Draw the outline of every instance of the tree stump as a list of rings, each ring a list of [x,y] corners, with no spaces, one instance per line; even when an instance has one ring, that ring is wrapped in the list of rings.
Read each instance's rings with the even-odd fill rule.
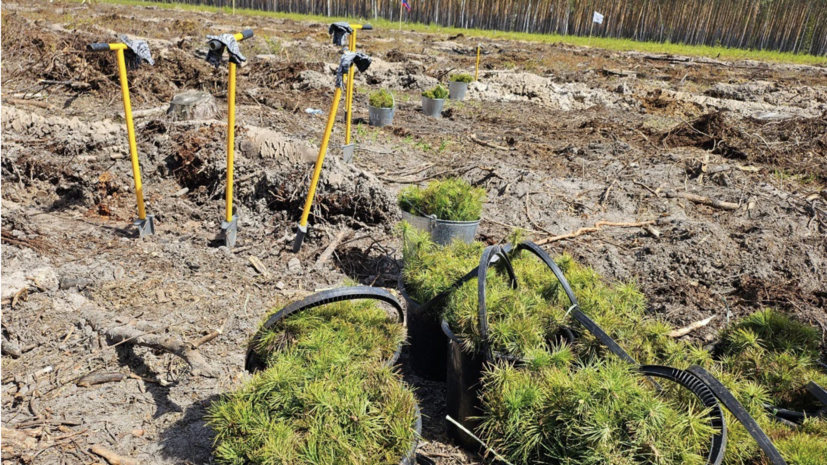
[[[206,120],[215,118],[218,110],[214,97],[209,93],[198,91],[188,91],[177,95],[173,99],[167,113],[171,116],[173,120]]]

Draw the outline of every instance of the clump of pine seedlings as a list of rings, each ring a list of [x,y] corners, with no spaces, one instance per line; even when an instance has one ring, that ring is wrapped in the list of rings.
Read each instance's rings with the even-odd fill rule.
[[[484,374],[482,401],[485,413],[479,430],[490,446],[514,464],[704,464],[710,438],[715,433],[706,417],[708,412],[698,403],[683,403],[658,394],[633,367],[615,358],[579,360],[570,347],[564,345],[553,348],[542,361],[536,360],[530,368],[516,368],[512,365],[499,364]]]
[[[421,94],[424,97],[432,99],[441,100],[447,98],[449,94],[448,90],[438,83],[435,87],[426,91]]]
[[[570,302],[553,274],[531,254],[524,252],[513,255],[512,263],[520,285],[520,298],[507,293],[505,273],[489,270],[487,292],[492,349],[522,356],[526,362],[521,368],[499,366],[485,375],[483,427],[481,435],[513,463],[703,463],[703,449],[692,448],[697,438],[707,448],[710,434],[681,437],[691,443],[683,445],[660,437],[641,443],[625,438],[639,426],[644,433],[653,426],[632,409],[610,417],[602,410],[582,410],[583,415],[562,421],[565,416],[547,414],[558,411],[570,391],[581,389],[574,381],[603,382],[604,389],[626,389],[632,383],[645,391],[636,400],[654,396],[640,376],[630,372],[625,379],[616,370],[588,372],[595,363],[614,364],[615,357],[588,332],[581,329],[573,347],[557,346],[546,337],[563,324],[577,326],[564,315]],[[607,283],[592,269],[578,264],[567,254],[556,259],[578,299],[581,308],[640,363],[668,365],[683,369],[694,363],[703,366],[723,382],[763,428],[790,464],[805,465],[822,464],[827,456],[827,419],[812,417],[796,428],[775,420],[767,406],[816,412],[823,407],[803,388],[810,381],[827,386],[827,375],[818,368],[821,338],[818,331],[774,310],[759,311],[734,323],[720,334],[721,344],[714,355],[699,344],[669,338],[672,326],[646,314],[647,301],[634,282]],[[478,264],[484,244],[457,244],[441,247],[432,243],[427,235],[403,226],[405,268],[403,274],[406,290],[423,303],[446,289]],[[444,306],[443,315],[471,351],[478,347],[477,290],[475,278],[461,287]],[[651,404],[655,416],[663,404],[674,413],[669,423],[654,423],[665,432],[691,421],[705,429],[702,412],[691,393],[668,382],[663,393]],[[729,439],[724,462],[729,465],[759,465],[765,463],[761,450],[745,429],[725,408]],[[596,395],[592,385],[586,384],[584,402]],[[530,322],[543,328],[520,326],[514,322]],[[639,449],[623,448],[629,444],[650,444]],[[535,302],[537,294],[545,301],[546,307]],[[592,419],[605,420],[597,430]]]
[[[378,91],[370,94],[369,101],[369,105],[375,108],[383,108],[387,109],[394,108],[394,98],[392,93],[386,89],[382,89]]]
[[[404,329],[398,322],[389,318],[387,314],[374,300],[363,299],[333,303],[298,312],[282,320],[272,328],[264,332],[253,349],[259,357],[269,365],[269,361],[281,357],[286,349],[305,356],[309,364],[326,368],[328,359],[331,363],[344,363],[341,357],[345,356],[351,361],[383,362],[389,359],[405,339]]]
[[[257,374],[239,390],[220,399],[209,407],[207,422],[215,432],[215,457],[220,463],[237,465],[248,464],[278,464],[297,465],[329,463],[346,464],[398,464],[415,442],[416,403],[412,392],[386,362],[404,337],[400,324],[394,323],[374,301],[360,300],[329,304],[293,314],[266,334],[254,350],[267,361],[267,368]]]
[[[449,82],[469,83],[473,81],[473,77],[469,74],[463,73],[457,73],[459,74],[454,74],[450,75],[449,80]]]
[[[480,219],[483,205],[486,197],[485,189],[472,187],[468,182],[459,178],[448,178],[448,179],[430,182],[426,187],[410,186],[400,192],[398,198],[398,205],[404,211],[417,216],[426,216],[435,215],[439,220],[454,221],[475,221]]]

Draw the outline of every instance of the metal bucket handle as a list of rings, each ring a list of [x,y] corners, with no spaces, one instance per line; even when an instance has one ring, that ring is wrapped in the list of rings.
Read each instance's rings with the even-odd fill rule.
[[[301,300],[291,303],[270,317],[262,326],[250,342],[245,359],[245,369],[249,372],[253,373],[264,368],[264,364],[255,352],[254,348],[260,340],[264,332],[272,328],[279,322],[286,319],[289,315],[320,306],[342,301],[368,299],[381,301],[390,304],[394,309],[399,323],[404,324],[404,311],[402,305],[394,296],[384,289],[364,286],[354,286],[323,291],[309,296]],[[393,365],[399,357],[401,350],[401,345],[389,361],[388,365]]]

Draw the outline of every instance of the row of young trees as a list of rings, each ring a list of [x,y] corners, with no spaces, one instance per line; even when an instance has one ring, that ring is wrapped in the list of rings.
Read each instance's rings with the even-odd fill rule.
[[[295,13],[370,18],[383,18],[394,21],[402,20],[457,27],[492,29],[508,31],[586,35],[701,45],[709,45],[827,55],[827,0],[436,0],[408,0],[413,10],[408,12],[401,9],[401,0],[235,0],[235,7]],[[194,4],[231,6],[234,0],[174,0]],[[592,14],[596,11],[606,16],[603,24],[592,24]]]

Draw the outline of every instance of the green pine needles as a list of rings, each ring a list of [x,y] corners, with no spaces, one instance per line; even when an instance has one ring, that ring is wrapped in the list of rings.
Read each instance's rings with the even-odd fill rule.
[[[386,89],[382,89],[378,91],[370,94],[369,101],[369,105],[376,108],[380,108],[389,109],[394,108],[394,98],[392,93]]]
[[[483,205],[486,197],[485,189],[472,187],[468,182],[458,178],[449,178],[444,180],[430,182],[424,189],[418,186],[410,186],[399,192],[398,203],[402,210],[416,216],[426,216],[435,215],[439,220],[454,221],[475,221],[480,219]]]
[[[426,91],[421,94],[422,96],[427,98],[441,100],[447,98],[449,94],[448,90],[438,83],[435,87]]]
[[[215,456],[220,463],[237,465],[252,464],[398,464],[415,442],[416,403],[412,392],[386,363],[404,338],[402,326],[388,319],[386,314],[374,301],[362,300],[335,303],[303,311],[288,318],[266,333],[254,349],[266,362],[267,368],[253,377],[244,387],[212,404],[208,411],[207,422],[215,432]]]
[[[450,75],[449,80],[449,82],[469,83],[473,81],[473,77],[469,74],[464,73],[460,73],[458,74],[454,74]]]
[[[492,447],[515,464],[690,464],[703,465],[710,438],[714,432],[706,417],[707,411],[694,403],[683,404],[660,395],[629,365],[616,359],[597,360],[575,363],[571,348],[564,346],[551,351],[546,366],[522,369],[500,363],[484,375],[482,400],[485,413],[480,431]]]
[[[631,367],[621,362],[567,314],[570,304],[560,284],[544,264],[528,252],[512,254],[512,264],[519,281],[518,291],[509,288],[506,272],[492,265],[487,280],[488,342],[494,352],[519,357],[525,362],[519,367],[498,363],[484,372],[480,437],[514,464],[703,464],[712,433],[703,407],[691,393],[671,383],[663,383],[664,391],[659,393]],[[759,311],[728,326],[720,335],[720,342],[711,353],[700,345],[669,337],[672,326],[647,314],[647,300],[634,282],[606,283],[593,269],[579,265],[568,255],[556,259],[585,312],[640,363],[669,365],[684,370],[694,363],[704,367],[725,384],[767,433],[790,465],[822,464],[827,456],[827,418],[814,416],[798,427],[775,420],[767,406],[818,413],[823,407],[803,388],[810,380],[827,387],[827,375],[817,365],[823,348],[819,331],[774,310]],[[427,235],[403,224],[404,285],[407,292],[420,303],[428,301],[477,266],[484,245],[456,243],[445,247],[436,246]],[[468,352],[478,352],[481,346],[476,278],[455,291],[439,310]],[[729,437],[724,463],[728,465],[762,465],[766,458],[744,428],[724,408]],[[562,344],[553,336],[563,324],[580,333],[572,346]]]

